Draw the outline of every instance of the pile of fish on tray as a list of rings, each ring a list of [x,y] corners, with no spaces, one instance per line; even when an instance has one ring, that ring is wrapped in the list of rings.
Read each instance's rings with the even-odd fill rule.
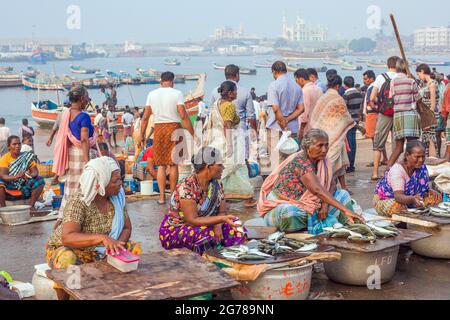
[[[450,218],[450,203],[448,202],[444,202],[435,207],[421,208],[414,208],[406,210],[410,213],[413,213],[428,216],[432,215],[431,216],[443,218]]]
[[[331,238],[346,238],[348,241],[358,243],[375,243],[377,239],[381,239],[398,236],[399,232],[397,228],[391,223],[387,221],[383,221],[377,224],[375,222],[371,223],[361,224],[350,224],[345,226],[341,224],[337,224],[332,227],[324,228],[324,235]]]
[[[221,255],[225,258],[241,261],[254,260],[254,261],[272,259],[276,256],[286,253],[303,252],[311,252],[318,248],[317,241],[310,240],[298,240],[287,238],[285,233],[278,232],[271,235],[266,239],[258,241],[259,240],[251,240],[245,245],[236,246],[225,248],[221,251]]]

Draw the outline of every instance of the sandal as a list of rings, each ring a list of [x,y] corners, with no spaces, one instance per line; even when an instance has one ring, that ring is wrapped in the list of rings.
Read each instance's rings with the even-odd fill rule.
[[[373,177],[372,176],[371,181],[377,181],[381,179],[378,177]]]
[[[158,205],[161,205],[162,206],[166,204],[166,201],[163,201],[159,200],[157,201]]]

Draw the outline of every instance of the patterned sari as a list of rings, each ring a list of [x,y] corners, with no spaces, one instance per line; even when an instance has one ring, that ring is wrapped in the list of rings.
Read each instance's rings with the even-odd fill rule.
[[[0,187],[4,187],[7,191],[7,195],[6,199],[9,201],[28,199],[31,197],[32,191],[36,189],[45,184],[44,178],[38,176],[38,177],[30,179],[21,178],[15,181],[7,182],[0,179]],[[18,158],[12,162],[9,166],[8,171],[10,176],[16,176],[20,174],[29,170],[33,163],[37,158],[35,154],[29,152],[25,152],[20,154]],[[18,191],[17,193],[13,191]]]
[[[389,171],[387,172],[384,178],[379,181],[375,189],[374,206],[379,215],[391,216],[394,214],[399,213],[409,208],[413,208],[413,205],[405,205],[401,204],[396,201],[393,189],[389,183],[388,178]],[[420,168],[415,170],[410,179],[405,185],[404,194],[410,196],[420,195],[424,200],[425,206],[434,205],[439,203],[442,201],[442,197],[438,194],[430,191],[429,182],[430,182],[426,165],[424,165]]]
[[[215,233],[212,227],[208,226],[192,226],[184,221],[184,215],[181,209],[180,200],[194,200],[198,205],[198,217],[205,217],[216,216],[219,212],[220,205],[224,198],[223,188],[221,184],[215,180],[210,183],[206,197],[203,197],[203,193],[195,175],[193,175],[181,181],[172,195],[169,213],[162,221],[160,229],[160,240],[164,249],[168,250],[180,248],[187,248],[199,254],[216,247],[220,244],[217,240]],[[233,229],[228,224],[223,224],[222,228],[223,238],[222,245],[227,246],[231,246],[243,243],[246,239],[245,235]]]

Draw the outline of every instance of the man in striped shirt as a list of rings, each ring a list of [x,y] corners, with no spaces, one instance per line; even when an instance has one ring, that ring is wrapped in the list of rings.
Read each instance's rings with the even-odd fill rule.
[[[397,70],[397,76],[391,81],[390,96],[393,100],[394,104],[394,115],[393,122],[395,145],[396,143],[395,149],[390,158],[388,164],[386,171],[390,169],[397,161],[399,157],[403,152],[405,140],[409,141],[419,139],[421,135],[421,122],[420,117],[416,109],[416,103],[420,98],[419,89],[414,79],[409,78],[406,73],[406,62],[402,59],[398,59],[396,68]]]
[[[355,81],[353,77],[349,76],[344,79],[345,92],[343,98],[346,104],[348,111],[357,125],[362,119],[362,110],[363,106],[364,98],[360,91],[355,88]],[[357,126],[348,131],[347,135],[347,139],[349,144],[350,150],[348,153],[350,164],[349,168],[347,169],[347,173],[351,173],[355,171],[355,164],[357,144],[356,141],[356,136]]]

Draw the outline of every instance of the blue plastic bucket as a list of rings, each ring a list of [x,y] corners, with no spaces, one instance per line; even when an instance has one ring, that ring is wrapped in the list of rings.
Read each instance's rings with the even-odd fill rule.
[[[65,184],[64,183],[60,183],[60,195],[63,196],[64,196],[64,188]]]
[[[52,202],[52,206],[53,210],[57,210],[60,209],[62,201],[63,196],[54,196]]]
[[[159,189],[157,180],[154,180],[153,183],[153,188],[154,192],[159,193],[160,191]]]
[[[250,164],[249,162],[249,169],[250,167],[249,173],[249,177],[251,178],[255,178],[259,176],[260,174],[260,169],[259,164],[255,162],[251,162]]]

